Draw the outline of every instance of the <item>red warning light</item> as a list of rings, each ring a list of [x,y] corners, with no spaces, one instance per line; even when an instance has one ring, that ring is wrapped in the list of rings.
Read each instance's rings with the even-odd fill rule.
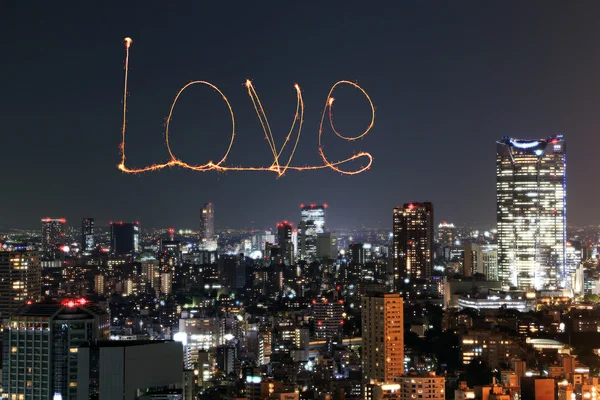
[[[340,325],[344,325],[344,321],[342,320],[340,320]]]
[[[316,304],[316,300],[314,298],[312,301],[312,304]]]
[[[173,228],[169,228],[168,231],[170,233],[174,233],[175,231],[175,229]]]
[[[551,140],[552,145],[553,144],[557,144],[558,143],[558,139],[555,138]]]
[[[318,321],[317,325],[320,326],[322,326],[322,321]]]
[[[328,208],[328,204],[324,203],[323,206],[324,208]]]
[[[413,210],[415,208],[414,204],[410,203],[412,204],[409,204],[407,208],[410,210]]]
[[[34,303],[33,302],[32,300],[27,300],[26,303],[26,305],[30,305]]]

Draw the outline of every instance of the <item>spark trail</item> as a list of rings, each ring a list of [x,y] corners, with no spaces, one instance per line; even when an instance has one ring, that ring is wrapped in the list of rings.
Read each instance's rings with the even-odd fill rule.
[[[344,80],[336,82],[330,89],[320,121],[318,135],[319,155],[323,161],[323,165],[293,166],[291,163],[300,139],[304,121],[304,103],[300,86],[295,84],[297,103],[293,121],[282,145],[278,151],[272,130],[265,111],[258,95],[250,80],[245,81],[245,85],[273,156],[273,162],[269,167],[263,166],[254,167],[250,166],[224,166],[235,139],[235,119],[233,110],[229,101],[222,91],[212,83],[200,80],[190,82],[181,88],[176,95],[166,120],[165,135],[165,142],[170,158],[168,162],[137,168],[126,167],[125,141],[127,125],[127,107],[130,47],[133,42],[128,36],[124,41],[126,49],[123,106],[122,139],[120,144],[121,160],[118,167],[122,172],[134,174],[159,170],[168,167],[180,167],[201,172],[214,171],[267,171],[276,173],[279,178],[288,170],[303,171],[330,168],[342,174],[353,175],[361,173],[369,169],[373,161],[371,154],[363,151],[355,154],[345,159],[333,162],[329,161],[324,152],[322,142],[323,128],[325,120],[325,115],[328,115],[329,124],[334,133],[343,140],[354,141],[363,138],[373,128],[375,119],[375,109],[372,101],[366,91],[356,83]],[[231,131],[229,144],[225,153],[218,162],[210,161],[204,164],[189,164],[176,157],[171,148],[170,141],[170,127],[175,107],[180,96],[188,88],[196,84],[207,85],[219,94],[225,103],[229,111],[231,119]],[[349,85],[359,90],[369,103],[371,114],[371,120],[369,126],[359,135],[352,137],[341,134],[335,127],[332,108],[334,101],[332,94],[339,85]],[[362,167],[356,170],[344,170],[339,167],[345,164],[362,158],[366,161]],[[289,142],[293,142],[293,147],[289,156],[286,161],[280,162],[281,155]],[[292,137],[296,131],[295,141]]]

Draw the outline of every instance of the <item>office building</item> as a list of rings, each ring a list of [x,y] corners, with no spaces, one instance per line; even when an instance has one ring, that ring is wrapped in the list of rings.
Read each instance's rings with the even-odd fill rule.
[[[453,246],[457,238],[457,234],[455,224],[444,221],[438,225],[438,243],[442,246]]]
[[[53,257],[61,250],[61,248],[65,243],[65,234],[64,227],[66,223],[66,218],[45,218],[41,220],[42,226],[42,251],[46,256]]]
[[[336,233],[327,232],[317,234],[317,259],[321,260],[326,259],[333,259],[337,258],[338,254],[338,238]]]
[[[400,207],[395,207],[393,213],[393,263],[395,287],[398,291],[402,281],[430,277],[432,272],[434,252],[433,254],[434,215],[432,202],[404,204]]]
[[[39,253],[35,250],[33,246],[19,245],[14,245],[10,246],[0,246],[0,325],[6,318],[10,318],[26,301],[36,301],[40,299],[41,295],[41,270]]]
[[[445,400],[445,378],[442,376],[436,376],[436,372],[432,372],[422,375],[412,373],[398,378],[398,383],[400,386],[400,395],[396,398],[399,400],[426,399],[433,400]]]
[[[289,266],[294,264],[294,244],[292,241],[292,232],[293,234],[292,224],[287,221],[279,222],[277,226],[278,232],[278,243],[283,261],[284,264]]]
[[[95,246],[94,231],[94,218],[82,218],[82,230],[81,247],[82,251],[88,253],[92,251]]]
[[[111,232],[111,240],[112,252],[116,255],[130,255],[139,253],[140,249],[140,243],[139,241],[140,231],[138,222],[133,223],[115,222],[110,222]]]
[[[327,208],[327,204],[319,205],[313,204],[307,205],[301,204],[301,221],[299,227],[298,234],[300,238],[300,259],[309,262],[313,261],[317,259],[317,237],[319,233],[324,233],[325,229],[325,209]]]
[[[392,382],[404,373],[404,333],[403,298],[397,293],[379,293],[377,294],[368,294],[362,297],[362,364],[363,378],[365,382],[375,381],[385,383]]]
[[[336,300],[323,297],[319,299],[314,299],[312,303],[315,337],[320,340],[329,339],[339,339],[342,332],[344,307],[342,300]]]
[[[95,341],[86,343],[77,349],[77,400],[93,399],[102,400],[134,400],[145,393],[164,393],[164,389],[174,388],[180,394],[183,387],[183,349],[181,343],[172,341],[158,341],[131,340],[133,341]],[[165,396],[159,398],[177,398],[175,394],[171,397]]]
[[[364,265],[365,261],[365,251],[363,243],[353,243],[349,245],[349,257],[350,263],[357,265]]]
[[[4,330],[4,352],[2,374],[3,397],[14,399],[46,400],[56,398],[72,400],[77,399],[78,382],[77,367],[79,346],[90,340],[108,339],[110,324],[108,312],[98,306],[83,299],[72,299],[59,302],[26,304],[7,320],[7,325]]]
[[[160,291],[160,263],[155,257],[147,255],[143,255],[141,259],[141,274],[142,282],[150,288],[155,295],[159,295]]]
[[[538,140],[524,140],[505,137],[497,143],[497,205],[499,278],[508,285],[521,289],[534,288],[538,290],[547,287],[569,287],[569,275],[574,271],[567,271],[565,261],[566,223],[566,181],[565,142],[562,134]]]
[[[199,238],[201,242],[206,241],[212,241],[215,235],[214,220],[214,204],[209,202],[204,205],[201,210],[200,219],[200,233]]]

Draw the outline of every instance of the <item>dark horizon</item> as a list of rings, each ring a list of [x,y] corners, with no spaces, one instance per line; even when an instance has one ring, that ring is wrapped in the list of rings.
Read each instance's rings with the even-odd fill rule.
[[[214,202],[216,227],[275,226],[279,220],[299,221],[299,203],[328,203],[328,225],[334,228],[360,226],[391,228],[393,207],[408,202],[432,201],[436,224],[444,220],[463,226],[494,227],[496,219],[495,143],[505,135],[529,140],[564,133],[567,147],[567,222],[569,226],[600,224],[600,188],[593,184],[595,151],[592,141],[600,122],[595,107],[599,104],[600,84],[596,76],[600,60],[595,39],[600,36],[600,4],[541,1],[482,4],[478,2],[377,5],[360,2],[329,3],[313,7],[297,3],[265,3],[243,8],[183,1],[175,4],[153,2],[97,7],[84,3],[65,8],[43,2],[35,7],[14,3],[5,6],[0,15],[4,62],[0,67],[0,114],[5,122],[2,140],[5,189],[0,199],[0,228],[35,228],[42,217],[65,217],[70,225],[79,226],[82,217],[94,217],[101,227],[110,220],[139,220],[142,226],[196,229],[202,204]],[[164,121],[177,90],[192,80],[207,80],[218,86],[231,102],[236,117],[237,135],[227,165],[268,165],[272,158],[243,83],[250,78],[262,100],[279,147],[295,113],[295,82],[301,86],[306,107],[304,129],[293,165],[318,165],[317,132],[322,109],[330,87],[341,78],[357,82],[368,92],[376,107],[375,128],[363,139],[349,144],[325,129],[323,139],[328,158],[339,160],[361,150],[374,155],[372,169],[351,177],[329,170],[290,172],[280,178],[269,172],[196,172],[175,168],[135,176],[118,171],[126,35],[132,37],[128,106],[127,165],[134,168],[169,160],[164,143]],[[173,151],[182,159],[197,164],[221,157],[229,139],[230,121],[223,101],[208,87],[193,87],[184,93],[177,106],[171,129]],[[344,86],[333,93],[335,122],[343,133],[353,137],[369,124],[369,106],[356,90]]]

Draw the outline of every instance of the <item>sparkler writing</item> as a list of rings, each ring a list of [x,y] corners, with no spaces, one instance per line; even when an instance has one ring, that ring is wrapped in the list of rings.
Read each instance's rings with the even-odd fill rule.
[[[373,158],[370,153],[362,151],[355,154],[348,158],[333,162],[327,158],[323,149],[322,140],[323,128],[326,114],[333,132],[339,137],[348,141],[354,141],[362,138],[372,129],[375,119],[375,108],[367,92],[360,86],[354,82],[343,80],[336,83],[332,86],[328,94],[319,125],[318,140],[318,152],[324,164],[312,166],[295,166],[291,163],[299,141],[304,121],[304,103],[299,85],[294,85],[297,97],[297,104],[293,121],[281,148],[277,150],[273,134],[268,120],[258,95],[251,81],[247,80],[245,84],[249,96],[252,102],[273,156],[273,163],[268,167],[224,166],[225,162],[233,145],[235,137],[235,120],[233,110],[227,98],[219,88],[209,82],[200,80],[190,82],[180,89],[172,104],[166,121],[165,136],[166,145],[171,159],[163,164],[155,164],[140,168],[130,168],[126,166],[125,143],[125,138],[127,123],[127,101],[129,70],[129,51],[133,40],[129,37],[124,39],[126,51],[123,106],[122,140],[120,146],[121,160],[117,168],[126,173],[139,173],[159,170],[164,168],[177,166],[201,172],[216,170],[221,172],[232,171],[267,171],[274,172],[280,177],[284,175],[287,170],[303,171],[330,168],[342,174],[353,175],[361,173],[370,168]],[[181,94],[189,87],[198,84],[207,85],[220,95],[227,106],[231,117],[231,134],[228,147],[224,155],[218,162],[210,161],[204,164],[189,164],[176,157],[171,148],[169,140],[170,125],[174,109]],[[339,85],[349,85],[359,90],[368,101],[371,112],[371,120],[366,130],[359,135],[353,137],[345,136],[336,130],[333,120],[332,108],[334,101],[332,94]],[[344,170],[340,168],[343,164],[363,158],[363,166],[355,170]],[[290,140],[294,142],[292,150],[286,161],[279,160]],[[295,141],[291,138],[296,131]]]

